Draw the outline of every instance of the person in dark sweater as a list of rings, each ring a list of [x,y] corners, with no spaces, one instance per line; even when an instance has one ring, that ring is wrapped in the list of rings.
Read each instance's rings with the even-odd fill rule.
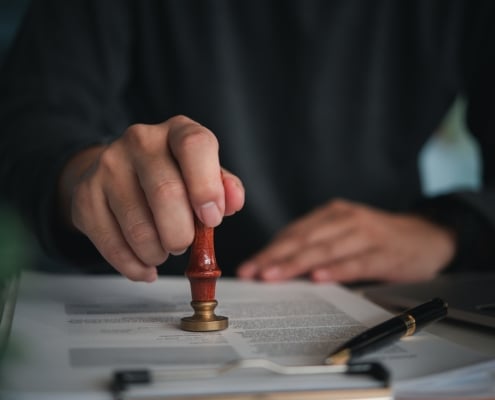
[[[159,273],[183,274],[188,250],[194,236],[193,215],[215,230],[216,256],[224,274],[248,279],[281,280],[303,276],[316,281],[413,281],[429,279],[442,272],[467,270],[494,271],[495,265],[495,23],[494,1],[431,0],[417,1],[256,0],[242,1],[220,0],[135,1],[125,0],[33,0],[0,73],[0,176],[3,194],[31,224],[47,254],[91,273],[108,273],[114,269],[133,280],[153,281]],[[460,190],[429,198],[422,194],[417,163],[419,151],[436,129],[458,93],[468,100],[467,124],[480,145],[483,164],[483,187],[479,190]]]

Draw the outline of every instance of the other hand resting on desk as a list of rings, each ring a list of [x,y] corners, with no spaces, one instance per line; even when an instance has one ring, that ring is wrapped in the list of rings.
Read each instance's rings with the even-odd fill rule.
[[[242,265],[237,272],[241,278],[250,279],[255,278],[268,281],[279,281],[307,274],[313,281],[331,281],[348,282],[362,280],[401,281],[418,281],[432,278],[449,263],[454,256],[455,250],[455,238],[452,232],[419,216],[389,213],[360,204],[342,200],[334,200],[296,221],[281,231],[267,247]]]

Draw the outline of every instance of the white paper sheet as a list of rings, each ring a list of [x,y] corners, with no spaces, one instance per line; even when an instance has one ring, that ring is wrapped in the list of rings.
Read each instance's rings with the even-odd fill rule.
[[[115,369],[146,368],[169,370],[217,367],[227,362],[240,359],[265,358],[284,365],[304,365],[321,364],[328,353],[335,347],[364,329],[390,317],[389,313],[340,286],[332,284],[317,285],[304,281],[270,284],[246,282],[223,278],[217,282],[218,315],[228,316],[230,325],[226,331],[203,333],[185,332],[179,329],[180,318],[191,315],[189,282],[183,277],[168,277],[151,284],[131,282],[121,277],[95,276],[64,276],[27,273],[22,280],[11,333],[11,347],[17,348],[16,358],[8,360],[3,369],[3,386],[0,399],[111,399],[106,387]],[[365,358],[382,362],[390,369],[394,383],[482,361],[483,356],[426,333],[419,333],[414,336]],[[316,377],[274,377],[270,375],[243,371],[212,380],[201,380],[200,386],[179,380],[146,388],[149,393],[172,394],[218,393],[231,391],[324,389],[329,387],[370,385],[359,379]]]
[[[445,400],[466,399],[491,400],[495,399],[495,360],[493,359],[485,362],[449,371],[424,377],[409,380],[398,384],[397,391],[396,400]]]

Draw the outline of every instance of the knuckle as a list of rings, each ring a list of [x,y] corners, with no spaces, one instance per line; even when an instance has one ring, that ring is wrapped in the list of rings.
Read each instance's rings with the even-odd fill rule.
[[[124,135],[132,135],[137,133],[140,132],[146,128],[146,125],[141,123],[136,123],[127,127],[127,128],[124,133]]]
[[[116,153],[118,153],[115,149],[115,145],[111,145],[105,149],[101,152],[98,161],[97,170],[102,170],[106,172],[110,172],[119,170],[120,160],[120,156]]]
[[[123,136],[127,139],[139,138],[146,135],[149,130],[150,126],[142,123],[137,123],[130,125],[125,131]]]
[[[118,268],[124,266],[129,263],[130,257],[125,249],[122,244],[112,239],[110,235],[104,235],[97,239],[98,246],[101,250],[102,255],[114,266]]]
[[[148,222],[140,222],[132,224],[127,228],[128,236],[129,240],[136,245],[146,244],[150,242],[155,241],[157,237],[154,229]]]
[[[178,199],[182,198],[187,197],[187,191],[184,182],[180,180],[167,179],[156,183],[151,187],[150,192],[151,196],[162,201],[169,199]]]
[[[127,129],[124,133],[123,138],[129,145],[132,148],[142,152],[148,152],[146,153],[157,151],[158,145],[157,147],[156,140],[157,136],[156,131],[152,125],[138,124],[134,124],[127,128]]]
[[[188,117],[182,114],[179,114],[169,118],[168,122],[171,124],[178,125],[182,125],[186,124],[193,123],[193,120],[192,120]]]
[[[215,135],[210,131],[206,128],[200,125],[194,125],[194,126],[178,138],[178,145],[179,149],[186,151],[191,148],[206,147],[213,148],[218,150],[219,146],[218,141]]]

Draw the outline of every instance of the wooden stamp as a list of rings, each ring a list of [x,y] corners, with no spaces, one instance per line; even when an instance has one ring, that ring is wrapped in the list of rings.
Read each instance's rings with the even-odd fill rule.
[[[191,250],[190,258],[185,273],[190,282],[192,297],[191,305],[194,311],[192,316],[182,318],[180,326],[182,330],[198,332],[222,330],[228,328],[228,318],[223,316],[218,316],[213,312],[218,303],[215,297],[216,283],[217,279],[221,276],[221,271],[216,260],[214,246],[214,229],[207,227],[195,217],[195,238]]]

